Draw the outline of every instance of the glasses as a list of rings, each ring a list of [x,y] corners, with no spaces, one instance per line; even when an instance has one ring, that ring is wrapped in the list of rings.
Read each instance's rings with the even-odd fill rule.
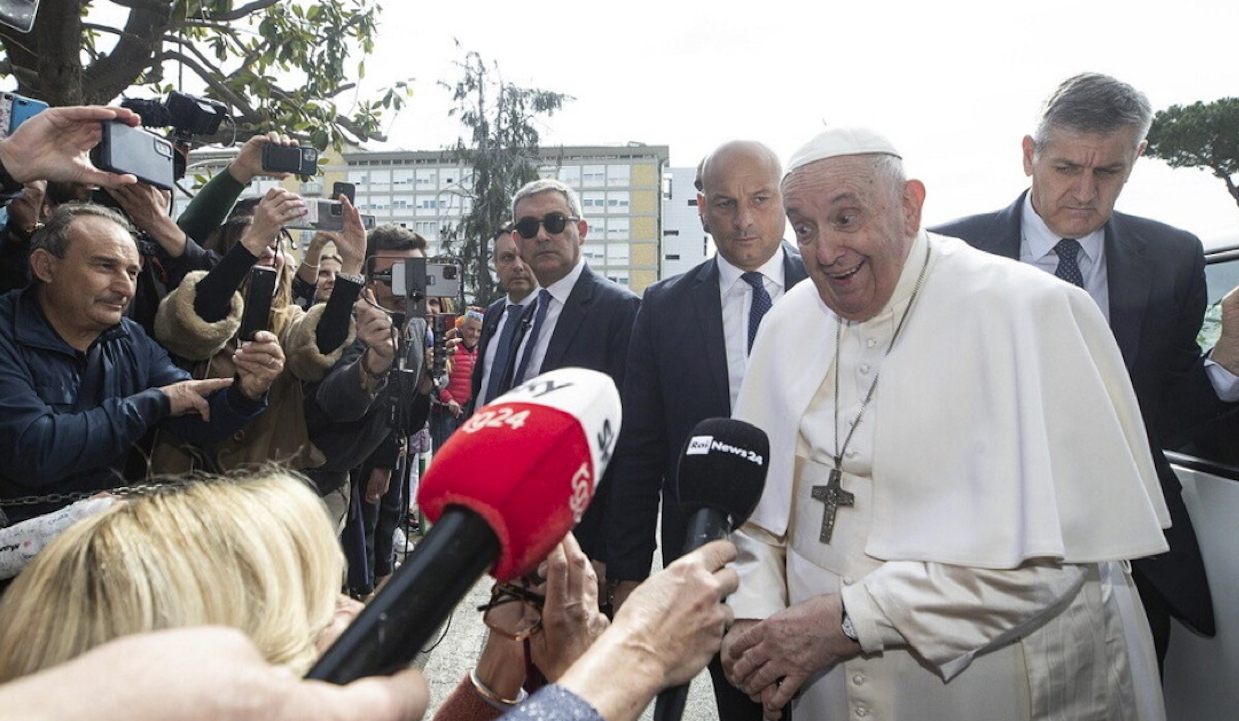
[[[544,596],[519,586],[503,583],[498,583],[493,586],[489,602],[478,607],[479,611],[483,612],[483,621],[488,628],[498,634],[513,640],[523,641],[541,630]]]
[[[542,219],[526,217],[515,223],[513,227],[522,238],[531,239],[536,237],[540,226],[544,226],[549,234],[558,234],[563,232],[568,221],[580,221],[579,217],[568,216],[557,212],[547,213]]]

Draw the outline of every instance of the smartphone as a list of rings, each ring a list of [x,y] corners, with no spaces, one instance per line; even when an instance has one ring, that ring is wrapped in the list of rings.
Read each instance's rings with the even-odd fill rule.
[[[32,29],[40,2],[40,0],[7,0],[0,4],[0,22],[23,33],[28,33]]]
[[[4,93],[2,102],[6,108],[8,117],[7,122],[0,123],[0,137],[6,137],[14,132],[24,121],[48,108],[47,104],[41,101],[25,97],[15,93]]]
[[[262,168],[267,171],[274,172],[286,172],[301,175],[316,175],[318,171],[318,151],[310,146],[286,146],[268,142],[262,145]]]
[[[272,299],[274,294],[277,275],[275,269],[264,266],[253,266],[249,272],[241,324],[238,336],[241,341],[251,341],[256,333],[269,328],[269,317]]]
[[[340,194],[346,196],[350,204],[355,204],[355,184],[351,183],[337,181],[333,183],[333,187],[330,200],[339,201]]]
[[[91,152],[91,160],[97,168],[115,173],[132,174],[140,181],[171,191],[174,186],[174,161],[175,151],[171,143],[165,139],[140,128],[133,127],[121,121],[109,121],[102,123],[103,132],[101,141]]]
[[[392,291],[395,296],[421,295],[425,297],[458,297],[461,292],[461,268],[458,260],[451,258],[407,258],[403,264],[397,264],[392,267]]]
[[[287,229],[314,230],[333,231],[338,232],[343,230],[344,222],[341,203],[337,201],[319,200],[307,202],[307,213],[285,224]],[[376,222],[374,215],[360,215],[363,226],[367,231],[373,229]]]

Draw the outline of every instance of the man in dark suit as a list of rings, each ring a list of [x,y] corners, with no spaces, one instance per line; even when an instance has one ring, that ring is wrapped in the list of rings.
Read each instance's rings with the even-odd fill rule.
[[[479,343],[478,360],[474,366],[472,377],[472,407],[477,408],[491,401],[497,394],[513,350],[513,341],[519,328],[521,316],[536,298],[537,283],[530,268],[521,258],[510,228],[503,228],[494,236],[494,255],[496,272],[506,295],[489,305],[485,313]]]
[[[1130,86],[1105,75],[1087,73],[1066,80],[1048,100],[1035,135],[1023,138],[1023,165],[1033,187],[1002,211],[959,219],[932,230],[961,238],[978,248],[1033,264],[1089,291],[1107,317],[1125,361],[1140,404],[1159,477],[1174,526],[1166,531],[1170,552],[1133,562],[1133,573],[1153,631],[1159,662],[1165,661],[1172,615],[1206,636],[1215,633],[1214,616],[1206,574],[1193,528],[1181,495],[1181,487],[1161,449],[1161,439],[1178,426],[1204,421],[1226,409],[1224,402],[1238,400],[1239,328],[1224,328],[1222,341],[1205,357],[1195,342],[1206,304],[1203,247],[1196,236],[1161,223],[1113,211],[1114,204],[1142,151],[1152,118],[1148,98]],[[1239,305],[1239,294],[1231,293],[1224,304]]]
[[[527,328],[513,358],[512,386],[545,372],[564,367],[584,367],[608,374],[619,388],[623,387],[627,346],[640,300],[633,292],[593,272],[580,254],[589,228],[575,190],[554,179],[533,181],[518,190],[513,199],[513,239],[541,289],[523,317]],[[610,471],[599,482],[592,502],[573,532],[585,552],[598,565],[600,579],[605,577],[605,530]]]
[[[699,166],[697,203],[704,229],[713,236],[718,255],[679,276],[661,281],[646,290],[628,351],[628,372],[623,389],[624,423],[615,458],[608,543],[608,573],[619,603],[650,573],[660,494],[662,498],[662,554],[664,566],[682,554],[687,516],[679,509],[675,474],[682,445],[696,424],[709,417],[728,417],[742,380],[753,329],[771,303],[806,276],[799,254],[782,240],[785,223],[780,192],[781,166],[773,151],[758,143],[737,140],[719,147]],[[726,682],[711,664],[721,719],[761,719],[761,707]]]

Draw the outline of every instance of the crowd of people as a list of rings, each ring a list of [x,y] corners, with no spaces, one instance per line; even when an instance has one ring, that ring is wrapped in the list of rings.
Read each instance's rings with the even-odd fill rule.
[[[481,613],[490,633],[475,668],[440,706],[435,718],[635,719],[656,694],[710,667],[720,720],[871,716],[896,719],[1164,719],[1159,678],[1173,617],[1206,636],[1216,631],[1206,570],[1161,439],[1170,427],[1210,424],[1239,401],[1239,290],[1224,297],[1220,338],[1211,350],[1195,344],[1205,302],[1202,244],[1190,233],[1113,209],[1144,145],[1152,110],[1142,93],[1111,77],[1086,72],[1056,88],[1022,150],[1031,188],[1008,208],[926,230],[920,220],[926,185],[905,175],[900,150],[870,128],[828,128],[787,161],[756,141],[726,141],[697,166],[697,212],[718,253],[690,271],[654,284],[640,297],[594,271],[580,254],[590,228],[575,190],[555,180],[535,180],[514,193],[511,221],[490,239],[502,298],[456,315],[452,299],[432,299],[421,317],[393,290],[391,268],[426,253],[426,239],[395,225],[365,231],[358,210],[342,194],[343,231],[315,233],[300,262],[289,255],[287,224],[307,214],[307,201],[282,188],[239,201],[260,167],[263,145],[294,143],[281,133],[254,136],[174,221],[168,193],[90,165],[101,122],[139,120],[120,108],[50,108],[0,142],[0,192],[9,207],[0,249],[0,390],[9,404],[0,417],[0,575],[12,580],[0,599],[0,704],[57,718],[82,714],[81,694],[55,694],[66,686],[107,687],[109,702],[90,707],[93,718],[421,718],[429,699],[416,671],[335,687],[298,681],[396,569],[398,529],[411,512],[421,449],[442,447],[476,409],[547,371],[578,366],[606,373],[622,394],[623,422],[612,459],[580,521],[533,574],[496,587]],[[734,536],[685,554],[687,518],[676,497],[677,459],[698,422],[726,415],[750,422],[770,436],[769,477],[755,512]],[[275,276],[265,325],[242,336],[247,301],[262,272]],[[119,659],[138,659],[141,673],[118,674]],[[652,554],[661,546],[663,570],[651,576]]]

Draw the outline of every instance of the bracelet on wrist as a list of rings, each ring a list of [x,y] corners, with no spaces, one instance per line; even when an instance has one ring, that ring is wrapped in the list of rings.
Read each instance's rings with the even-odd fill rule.
[[[478,678],[476,667],[470,671],[470,680],[476,691],[487,700],[495,704],[507,707],[515,706],[522,701],[522,694],[518,693],[517,697],[513,699],[504,698],[491,689]]]
[[[360,360],[360,365],[362,370],[365,375],[377,381],[380,381],[385,378],[390,368],[390,364],[383,370],[378,373],[371,371],[366,361],[367,356],[371,354],[368,348],[363,354]]]

